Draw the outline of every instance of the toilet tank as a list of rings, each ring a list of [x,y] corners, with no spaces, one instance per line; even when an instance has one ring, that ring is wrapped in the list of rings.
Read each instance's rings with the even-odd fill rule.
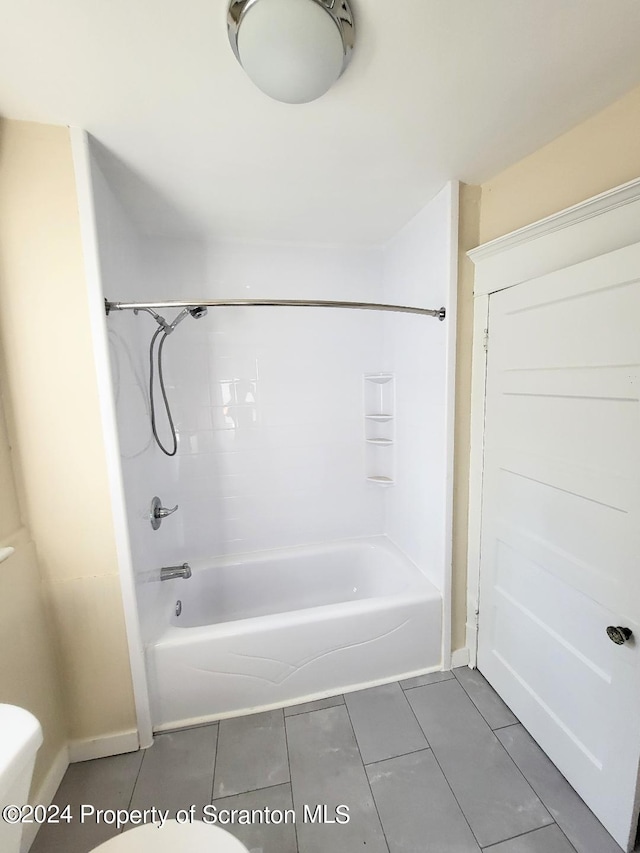
[[[12,705],[0,704],[0,811],[7,805],[23,805],[27,803],[36,754],[42,742],[42,731],[38,720],[28,711]],[[19,853],[22,830],[21,824],[10,824],[0,818],[0,852],[5,853]]]

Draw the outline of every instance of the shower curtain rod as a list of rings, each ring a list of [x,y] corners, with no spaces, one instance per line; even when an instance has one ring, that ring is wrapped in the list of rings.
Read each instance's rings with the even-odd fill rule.
[[[435,317],[442,321],[446,316],[445,306],[438,309],[431,309],[380,303],[319,300],[273,300],[261,299],[251,300],[245,299],[174,301],[129,303],[123,302],[111,302],[105,299],[105,309],[107,315],[112,311],[174,308],[178,309],[200,307],[234,307],[239,306],[262,307],[302,307],[341,308],[410,313]]]

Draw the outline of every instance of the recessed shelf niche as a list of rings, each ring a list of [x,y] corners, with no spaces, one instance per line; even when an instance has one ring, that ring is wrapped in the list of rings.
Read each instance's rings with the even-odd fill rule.
[[[395,411],[395,379],[392,373],[373,373],[364,375],[363,390],[365,434],[365,474],[367,481],[378,486],[389,486],[395,483],[395,429],[394,425]]]

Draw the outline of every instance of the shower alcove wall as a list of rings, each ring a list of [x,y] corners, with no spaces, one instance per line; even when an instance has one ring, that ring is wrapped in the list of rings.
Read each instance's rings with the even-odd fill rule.
[[[381,678],[364,664],[335,682],[334,692],[450,665],[450,591],[454,341],[457,238],[457,185],[449,184],[392,239],[377,247],[224,243],[211,236],[152,236],[136,227],[118,193],[109,156],[78,132],[75,146],[98,365],[108,346],[110,369],[104,368],[101,387],[108,452],[115,467],[113,482],[114,517],[121,528],[121,570],[139,716],[142,724],[150,706],[153,728],[252,710],[270,704],[247,691],[242,706],[210,714],[168,711],[154,651],[170,624],[177,600],[192,581],[159,582],[158,568],[188,561],[194,567],[258,563],[271,553],[290,555],[290,549],[314,547],[318,555],[342,542],[394,549],[391,571],[402,575],[401,563],[426,578],[435,592],[429,612],[416,610],[415,625],[435,619],[436,630],[398,636],[392,666]],[[204,299],[297,299],[383,302],[433,308],[447,306],[445,322],[419,315],[315,308],[210,308],[207,318],[186,319],[167,340],[164,350],[165,378],[180,441],[176,457],[163,456],[151,438],[147,389],[148,345],[157,323],[149,315],[120,312],[99,316],[104,297],[118,302]],[[369,417],[370,384],[393,396],[393,428],[379,430]],[[180,509],[153,531],[148,519],[152,496]],[[287,702],[332,692],[325,681],[315,691],[312,678]],[[385,616],[374,607],[370,619],[382,629]],[[373,377],[391,377],[376,386]],[[322,568],[314,583],[322,583]]]

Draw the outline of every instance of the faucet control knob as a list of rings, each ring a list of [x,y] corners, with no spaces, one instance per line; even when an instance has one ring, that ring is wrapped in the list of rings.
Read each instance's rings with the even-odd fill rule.
[[[149,516],[151,525],[154,530],[156,530],[160,527],[162,520],[173,513],[178,509],[178,505],[172,508],[167,508],[162,506],[160,498],[158,496],[154,496],[151,503]]]

